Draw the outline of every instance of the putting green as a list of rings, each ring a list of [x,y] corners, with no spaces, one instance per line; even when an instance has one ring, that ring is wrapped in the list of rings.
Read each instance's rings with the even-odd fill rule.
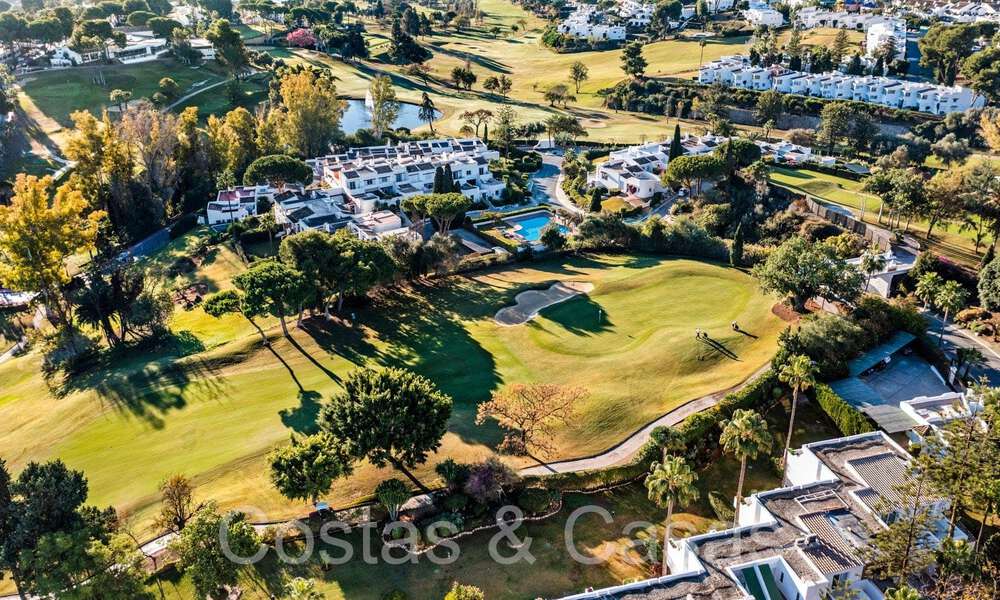
[[[176,322],[187,327],[185,343],[154,356],[135,356],[115,363],[115,369],[85,377],[63,395],[55,396],[38,376],[40,357],[35,353],[0,365],[0,453],[17,471],[29,460],[58,457],[86,473],[91,485],[91,501],[137,512],[144,523],[156,508],[156,484],[177,471],[195,478],[200,498],[215,498],[226,506],[256,506],[274,518],[300,513],[305,506],[283,500],[268,482],[265,455],[272,446],[286,442],[293,431],[308,431],[323,400],[340,389],[339,381],[359,365],[403,365],[427,376],[455,398],[455,411],[442,447],[417,474],[433,482],[433,464],[448,456],[470,461],[489,454],[502,435],[495,427],[474,425],[476,405],[505,383],[539,381],[585,387],[590,392],[572,425],[557,431],[555,460],[595,453],[610,447],[646,423],[685,401],[737,384],[770,359],[783,323],[769,311],[775,300],[760,293],[750,276],[729,267],[689,260],[628,256],[592,256],[557,259],[436,282],[432,285],[383,294],[367,307],[345,309],[345,316],[355,313],[354,323],[310,321],[306,329],[293,331],[294,344],[280,338],[275,323],[267,323],[274,338],[273,352],[262,347],[254,331],[239,318],[209,319],[199,310],[177,313]],[[592,283],[593,291],[548,308],[523,326],[505,327],[493,321],[494,313],[527,288],[539,289],[561,279]],[[352,479],[337,483],[329,499],[339,505],[366,495],[389,473],[361,464]],[[227,286],[224,252],[200,266],[220,288]],[[709,333],[712,343],[695,339],[695,327]],[[752,336],[732,331],[734,319]]]

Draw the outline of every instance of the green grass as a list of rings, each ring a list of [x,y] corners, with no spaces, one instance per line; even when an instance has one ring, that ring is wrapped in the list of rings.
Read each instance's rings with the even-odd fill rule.
[[[791,169],[773,166],[770,177],[772,183],[813,196],[822,202],[834,204],[849,208],[856,217],[860,217],[863,209],[865,222],[886,227],[887,223],[878,223],[878,213],[881,202],[876,196],[861,191],[862,182],[806,169]],[[956,224],[937,225],[934,230],[932,239],[926,240],[927,221],[915,220],[910,225],[909,234],[916,238],[930,250],[970,267],[977,268],[985,248],[985,243],[976,251],[973,230],[963,230]]]
[[[274,322],[264,322],[275,339],[272,350],[262,348],[252,328],[241,317],[209,318],[199,309],[175,314],[173,326],[177,339],[151,355],[121,356],[113,369],[83,377],[56,398],[40,378],[38,353],[0,364],[0,448],[16,470],[29,461],[59,456],[89,476],[92,502],[133,511],[146,521],[155,507],[157,482],[178,471],[194,477],[201,497],[212,497],[227,506],[253,504],[275,518],[302,513],[304,506],[281,499],[268,482],[264,454],[294,431],[310,431],[320,402],[340,389],[338,381],[359,365],[403,365],[429,377],[455,398],[454,414],[441,449],[418,474],[433,482],[433,464],[447,456],[470,460],[489,455],[502,434],[495,427],[474,425],[475,406],[504,383],[538,381],[585,386],[590,392],[573,423],[555,433],[556,459],[601,452],[649,421],[685,401],[738,383],[770,358],[783,325],[769,310],[774,300],[759,293],[753,280],[735,269],[693,261],[619,256],[554,260],[456,278],[430,286],[385,294],[369,307],[348,309],[356,322],[313,323],[294,333],[295,345],[277,337]],[[523,289],[563,279],[592,281],[595,292],[550,308],[524,327],[500,327],[491,320],[494,313]],[[224,289],[242,265],[224,248],[207,256],[194,277],[210,289]],[[360,464],[354,477],[336,485],[330,499],[338,506],[368,495],[376,482],[391,473]],[[708,332],[738,357],[736,361],[694,339],[696,326]],[[189,254],[192,238],[176,241],[168,253]],[[729,328],[734,319],[760,338],[739,335]],[[161,268],[171,260],[163,256],[150,266]]]
[[[454,581],[480,586],[491,600],[511,600],[539,597],[558,597],[592,587],[598,588],[658,575],[637,551],[628,549],[630,541],[661,538],[665,510],[649,501],[640,482],[613,490],[590,495],[566,493],[563,511],[547,520],[529,524],[516,531],[520,538],[532,537],[530,549],[537,559],[534,564],[499,565],[491,560],[487,550],[492,531],[459,540],[459,558],[451,565],[437,566],[425,560],[401,566],[367,565],[357,559],[324,573],[315,562],[296,567],[282,566],[269,557],[246,579],[244,586],[248,598],[265,600],[267,593],[278,593],[282,581],[298,576],[315,579],[321,591],[331,600],[377,600],[393,589],[405,589],[411,598],[440,598]],[[698,473],[699,501],[675,511],[672,530],[674,537],[685,537],[731,526],[717,520],[707,500],[709,491],[717,491],[725,497],[735,496],[740,464],[732,456],[714,455]],[[790,406],[788,397],[765,409],[765,417],[775,441],[770,454],[749,463],[745,494],[777,488],[782,482],[771,460],[782,452]],[[792,446],[840,436],[837,429],[813,402],[803,401],[798,410]],[[611,524],[592,514],[582,517],[573,528],[577,549],[586,556],[612,556],[602,564],[587,567],[575,562],[565,548],[564,532],[569,513],[582,506],[603,507],[614,516]],[[189,580],[169,571],[162,577],[169,600],[193,597]],[[345,536],[359,555],[361,551],[360,534]],[[644,523],[630,535],[623,534],[626,525],[636,522]],[[379,541],[373,540],[374,553],[380,551]],[[340,549],[330,549],[338,556]]]
[[[158,60],[139,64],[92,67],[82,67],[41,73],[29,76],[23,84],[22,105],[30,118],[42,125],[45,134],[51,135],[57,132],[59,127],[67,127],[73,125],[68,115],[77,110],[88,110],[98,116],[104,108],[110,106],[109,95],[113,89],[131,90],[134,99],[147,98],[157,91],[159,81],[164,77],[171,77],[177,82],[183,95],[196,89],[193,84],[204,81],[206,86],[223,78],[216,66],[210,63],[199,67],[192,67],[170,60]],[[96,83],[98,75],[103,75],[104,85]],[[217,87],[217,93],[224,95],[224,90]]]

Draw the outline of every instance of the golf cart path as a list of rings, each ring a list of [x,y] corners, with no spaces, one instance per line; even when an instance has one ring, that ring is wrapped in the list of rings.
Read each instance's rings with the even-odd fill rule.
[[[648,424],[615,446],[604,452],[593,456],[529,467],[519,470],[522,476],[541,476],[557,473],[568,473],[607,468],[630,460],[650,438],[652,432],[656,427],[676,425],[692,415],[712,407],[728,394],[743,389],[771,368],[768,362],[739,384],[717,392],[688,401]]]

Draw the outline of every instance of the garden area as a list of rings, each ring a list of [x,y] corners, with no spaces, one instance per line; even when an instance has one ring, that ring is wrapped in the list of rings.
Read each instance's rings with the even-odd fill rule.
[[[359,365],[404,366],[426,376],[456,400],[442,448],[416,474],[433,484],[433,464],[450,456],[474,461],[490,455],[503,434],[493,425],[475,426],[476,406],[504,383],[537,381],[582,386],[589,392],[575,421],[554,434],[556,451],[547,459],[575,457],[601,451],[680,403],[739,383],[771,358],[784,323],[770,312],[774,299],[760,293],[750,276],[729,267],[691,260],[599,255],[559,258],[383,293],[368,304],[348,305],[334,322],[311,319],[288,340],[275,335],[275,320],[260,321],[272,331],[272,344],[265,348],[249,323],[237,314],[214,320],[198,307],[174,311],[171,339],[145,353],[134,353],[73,382],[72,387],[51,389],[40,375],[40,353],[32,353],[0,365],[0,418],[10,425],[0,435],[0,445],[21,450],[11,458],[14,469],[30,460],[61,457],[72,467],[86,471],[90,484],[90,502],[130,511],[145,525],[156,506],[158,482],[171,473],[186,473],[198,486],[199,492],[227,506],[253,504],[275,519],[303,513],[305,504],[291,505],[270,486],[264,453],[294,432],[311,432],[320,403],[340,389],[340,381]],[[203,231],[180,238],[146,263],[168,288],[195,288],[205,294],[231,287],[230,279],[245,267],[227,246],[204,247]],[[549,308],[523,327],[500,327],[491,318],[519,292],[566,279],[594,283],[595,291]],[[340,506],[368,496],[376,483],[392,473],[361,464],[353,477],[336,486],[330,503]],[[710,333],[712,345],[693,336],[695,327]],[[734,319],[752,336],[731,331]]]

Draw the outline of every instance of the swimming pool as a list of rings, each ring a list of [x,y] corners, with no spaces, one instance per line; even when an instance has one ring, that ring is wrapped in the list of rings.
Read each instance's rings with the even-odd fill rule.
[[[551,214],[544,211],[538,212],[504,218],[503,221],[513,227],[516,233],[529,242],[537,242],[546,226],[553,222],[553,218]],[[558,224],[559,230],[565,234],[570,230],[566,227]]]

